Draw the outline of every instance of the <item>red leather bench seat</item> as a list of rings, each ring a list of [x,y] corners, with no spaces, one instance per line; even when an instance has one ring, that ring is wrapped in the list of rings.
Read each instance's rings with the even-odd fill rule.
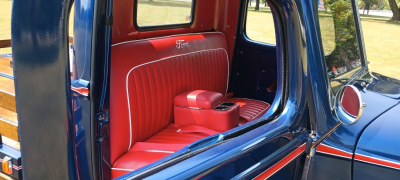
[[[177,132],[179,128],[173,125],[173,117],[174,97],[185,91],[200,90],[213,91],[226,95],[230,64],[227,52],[227,41],[224,34],[218,32],[190,34],[131,41],[112,45],[110,84],[110,146],[112,173],[112,178],[125,174],[167,156],[176,151],[176,147],[169,150],[165,144],[177,144],[177,147],[186,145],[209,135],[202,133],[181,133]],[[252,104],[250,99],[247,105],[252,113],[240,109],[241,114],[248,114],[253,118],[254,114],[258,114],[258,100],[254,107],[248,105]]]
[[[251,99],[241,98],[231,98],[225,101],[226,102],[233,102],[239,104],[240,108],[239,110],[241,119],[240,120],[239,125],[242,125],[248,122],[250,122],[265,114],[269,109],[270,108],[270,104],[265,102]]]

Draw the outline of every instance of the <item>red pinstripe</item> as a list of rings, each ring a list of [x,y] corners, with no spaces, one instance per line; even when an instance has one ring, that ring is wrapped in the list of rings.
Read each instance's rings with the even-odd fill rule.
[[[400,163],[396,162],[394,162],[377,158],[367,156],[358,154],[355,154],[354,159],[360,161],[364,162],[378,165],[383,166],[400,170]]]
[[[303,153],[306,147],[306,144],[302,144],[302,145],[289,154],[277,163],[272,166],[262,173],[253,179],[256,180],[260,180],[267,179],[289,163],[301,154]]]
[[[353,155],[354,154],[346,152],[342,150],[341,150],[328,146],[324,144],[319,144],[317,147],[317,152],[319,152],[332,155],[334,156],[338,156],[342,157],[349,158],[351,159]]]

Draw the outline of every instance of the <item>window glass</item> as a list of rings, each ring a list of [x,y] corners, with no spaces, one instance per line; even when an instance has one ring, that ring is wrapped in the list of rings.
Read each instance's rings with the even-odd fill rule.
[[[252,40],[261,42],[275,45],[276,43],[274,23],[272,13],[270,8],[268,5],[265,0],[260,0],[259,6],[259,10],[255,10],[256,8],[256,2],[252,2],[252,0],[250,0],[249,3],[247,11],[246,28],[245,32],[246,32],[247,37]]]
[[[357,72],[361,68],[361,64],[359,46],[356,32],[351,0],[318,0],[319,20],[323,47],[325,55],[326,67],[333,91],[336,91],[342,84],[337,80],[349,78]]]
[[[166,25],[191,23],[192,17],[192,0],[138,0],[137,9],[137,24],[139,27],[148,26]]]

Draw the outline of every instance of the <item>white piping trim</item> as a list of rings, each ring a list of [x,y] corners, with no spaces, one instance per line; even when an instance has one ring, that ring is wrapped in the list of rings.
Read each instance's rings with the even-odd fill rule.
[[[209,51],[216,50],[222,50],[226,53],[227,65],[227,79],[226,90],[225,94],[227,93],[229,80],[229,59],[227,51],[223,48],[215,48],[217,49],[212,49],[206,50],[196,51],[188,53],[172,56],[149,62],[138,65],[134,67],[127,73],[126,78],[126,88],[128,105],[129,119],[130,136],[130,140],[128,150],[130,150],[132,143],[132,134],[131,115],[130,106],[129,93],[129,87],[128,83],[129,75],[133,70],[139,67],[157,62],[170,59],[173,58],[196,53]]]
[[[156,150],[145,150],[145,152],[153,152],[166,153],[171,153],[171,154],[176,152],[172,151],[168,151]]]
[[[128,171],[136,171],[134,169],[130,169],[116,168],[112,168],[110,169],[115,170]]]
[[[328,155],[340,157],[348,159],[352,159],[352,157],[348,157],[336,154],[330,153],[323,151],[317,151],[318,153],[327,154]]]
[[[172,37],[181,36],[195,35],[208,34],[212,34],[216,33],[215,34],[219,33],[224,35],[226,39],[226,37],[225,34],[221,32],[204,32],[202,33],[193,33],[179,34],[166,36],[156,37],[151,38],[141,39],[126,41],[118,43],[113,44],[110,46],[115,46],[128,43],[134,42],[138,42],[150,40],[154,40],[159,39]]]
[[[368,164],[372,164],[377,166],[381,166],[394,169],[400,170],[400,168],[389,166],[381,164],[379,164],[367,161],[356,159],[355,158],[356,161],[363,162]]]
[[[387,160],[383,159],[370,156],[357,153],[354,153],[357,155],[366,157],[377,160],[388,162],[400,165],[400,163],[399,162]],[[358,161],[362,161],[364,160],[360,160]],[[359,159],[354,158],[357,160]],[[372,163],[371,161],[370,163]]]
[[[353,153],[350,153],[345,151],[341,149],[336,148],[325,144],[320,144],[321,146],[325,146],[339,151],[349,154],[349,155],[353,155]],[[318,151],[316,152],[322,152],[320,151],[316,150]]]

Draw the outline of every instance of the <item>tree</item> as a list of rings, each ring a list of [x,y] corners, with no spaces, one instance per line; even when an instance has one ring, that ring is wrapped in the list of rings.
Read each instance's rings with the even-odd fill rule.
[[[369,14],[369,10],[372,9],[370,8],[379,2],[379,0],[361,0],[363,3],[364,7],[363,14],[365,14],[365,10],[367,10],[367,14]]]
[[[264,3],[264,7],[267,7],[267,1],[265,0],[261,0],[260,3]]]
[[[256,3],[255,10],[257,10],[258,12],[259,8],[260,0],[256,0]]]
[[[335,36],[335,47],[332,53],[326,56],[326,63],[329,68],[346,66],[348,71],[353,70],[350,60],[360,59],[359,54],[358,43],[356,37],[356,32],[354,22],[353,12],[351,6],[351,0],[336,0],[334,1],[325,1],[325,7],[330,9],[331,11],[334,24]]]
[[[393,13],[393,18],[392,16],[391,20],[400,21],[400,10],[398,5],[397,4],[396,0],[389,0],[389,2],[390,8]]]

